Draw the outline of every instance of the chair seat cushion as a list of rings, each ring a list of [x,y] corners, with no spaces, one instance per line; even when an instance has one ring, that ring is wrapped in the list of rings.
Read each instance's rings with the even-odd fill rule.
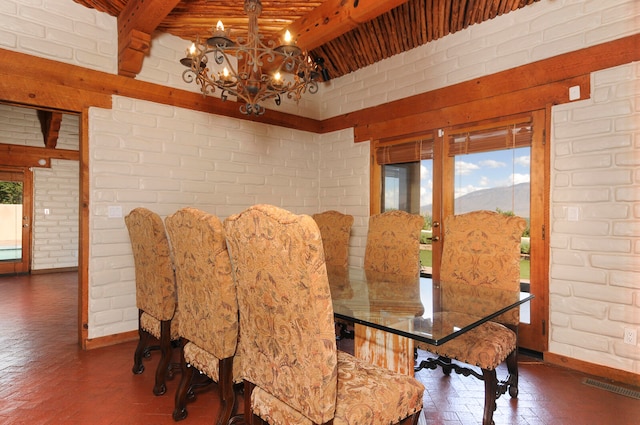
[[[161,321],[149,314],[144,311],[140,318],[140,327],[156,338],[160,340]],[[179,337],[178,321],[175,317],[171,322],[171,331],[170,340],[177,340]]]
[[[188,342],[184,347],[184,357],[186,362],[209,377],[215,382],[219,382],[219,359],[207,351],[192,342]],[[238,361],[239,357],[235,355],[233,365],[233,379],[235,383],[240,383],[242,380]]]
[[[464,363],[477,366],[483,369],[493,370],[506,359],[509,354],[517,348],[517,337],[515,333],[504,325],[494,322],[486,322],[470,330],[443,344],[437,346],[424,343],[417,343],[417,347],[437,355],[457,360]]]
[[[395,423],[421,410],[424,387],[421,383],[412,377],[395,373],[385,368],[377,367],[338,350],[338,383],[334,425],[358,425],[371,424],[387,425]],[[257,386],[253,391],[251,400],[253,412],[271,425],[312,424],[310,420],[302,414]]]

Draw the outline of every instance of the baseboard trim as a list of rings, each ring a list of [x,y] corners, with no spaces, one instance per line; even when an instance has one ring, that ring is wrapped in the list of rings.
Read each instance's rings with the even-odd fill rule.
[[[575,370],[609,380],[611,380],[634,386],[640,386],[640,374],[636,374],[631,372],[621,370],[580,360],[549,352],[545,352],[543,358],[545,362],[556,365]]]
[[[580,360],[549,352],[544,352],[542,361],[552,364],[596,376],[602,378],[640,387],[640,375],[630,372],[617,369]],[[83,349],[90,350],[137,340],[139,337],[138,330],[127,332],[90,339],[86,340]]]
[[[62,268],[52,268],[48,269],[32,270],[31,269],[30,274],[34,275],[45,274],[57,273],[70,272],[76,272],[78,271],[78,267],[64,267]]]
[[[132,341],[137,340],[139,337],[138,330],[131,331],[102,337],[88,339],[84,342],[83,347],[86,350],[90,350],[109,346]]]

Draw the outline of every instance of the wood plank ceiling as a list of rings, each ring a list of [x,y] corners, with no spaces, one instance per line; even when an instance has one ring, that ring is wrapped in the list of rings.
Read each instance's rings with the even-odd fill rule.
[[[274,1],[262,0],[262,13],[259,19],[260,31],[268,38],[280,37],[287,28],[294,34],[300,47],[309,51],[311,57],[324,59],[331,78],[336,78],[468,27],[514,10],[528,6],[540,0],[327,0],[307,1],[285,0]],[[165,32],[192,41],[198,36],[206,40],[219,18],[233,35],[246,33],[248,20],[243,10],[243,2],[239,0],[216,1],[201,0],[73,0],[77,3],[109,14],[118,18],[119,41],[119,74],[133,76],[139,72],[143,57],[149,50],[153,31]]]

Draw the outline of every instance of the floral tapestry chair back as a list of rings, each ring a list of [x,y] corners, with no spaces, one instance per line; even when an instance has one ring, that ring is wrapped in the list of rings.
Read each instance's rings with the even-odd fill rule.
[[[325,268],[321,236],[317,226],[310,216],[296,215],[272,205],[257,205],[225,220],[225,224],[237,287],[240,316],[240,351],[244,379],[316,423],[324,423],[334,416],[337,387],[337,357],[331,297]]]
[[[171,320],[174,316],[177,300],[174,273],[169,244],[163,221],[158,214],[148,209],[140,207],[129,212],[125,219],[131,242],[135,265],[136,287],[136,306],[140,309],[159,320]]]
[[[522,217],[504,215],[496,212],[481,210],[458,215],[448,216],[445,220],[445,227],[440,277],[442,281],[469,285],[469,290],[477,292],[476,302],[472,303],[461,301],[461,305],[456,305],[456,301],[461,298],[444,292],[442,300],[444,309],[474,314],[474,309],[488,311],[486,304],[498,301],[501,293],[510,298],[512,292],[520,292],[520,251],[521,237],[527,223]],[[515,325],[519,325],[519,309],[515,308],[494,320],[498,322]],[[486,293],[498,295],[495,296],[481,296]],[[495,288],[495,292],[487,292]]]
[[[132,370],[135,375],[144,372],[142,360],[153,348],[151,335],[160,341],[161,358],[156,369],[156,380],[153,390],[154,394],[161,395],[166,392],[165,378],[172,372],[169,366],[171,355],[170,341],[178,338],[178,325],[176,287],[174,271],[168,239],[163,222],[158,214],[146,208],[140,207],[132,210],[124,219],[130,238],[135,268],[136,303],[139,313],[139,341],[134,354],[134,365]]]
[[[348,268],[349,242],[352,227],[354,220],[353,215],[344,214],[334,210],[330,210],[321,213],[313,214],[313,218],[317,224],[321,234],[327,268],[337,270]]]
[[[221,411],[225,422],[229,419],[233,405],[233,381],[241,382],[238,360],[235,356],[238,337],[238,309],[235,284],[232,275],[230,259],[226,244],[226,239],[222,223],[218,217],[195,208],[186,207],[179,210],[166,218],[166,226],[170,237],[175,263],[181,326],[180,331],[182,354],[183,375],[176,397],[176,408],[173,415],[181,419],[186,415],[186,397],[194,367],[219,384],[223,407]]]
[[[365,271],[379,273],[418,277],[420,272],[420,234],[425,220],[419,215],[411,214],[404,211],[395,210],[379,214],[370,217],[365,251],[364,264]]]

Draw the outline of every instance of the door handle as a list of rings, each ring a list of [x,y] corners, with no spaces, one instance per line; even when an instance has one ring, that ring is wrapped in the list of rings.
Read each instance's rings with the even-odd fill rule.
[[[433,236],[431,240],[433,241],[431,242],[438,242],[440,238],[438,237],[440,236]]]
[[[27,223],[23,224],[24,229],[25,228],[28,228],[30,226],[28,225],[30,224]]]

